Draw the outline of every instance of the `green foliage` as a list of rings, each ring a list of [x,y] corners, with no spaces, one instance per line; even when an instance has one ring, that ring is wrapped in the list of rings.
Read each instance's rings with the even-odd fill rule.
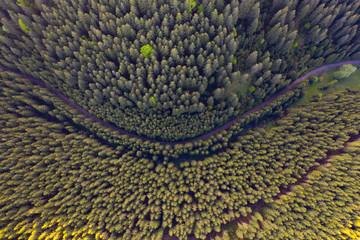
[[[236,64],[237,62],[237,60],[234,56],[233,60],[233,64]]]
[[[320,161],[328,156],[329,151],[342,149],[346,141],[360,130],[360,95],[352,91],[334,93],[330,96],[320,96],[311,105],[291,110],[268,131],[259,128],[249,129],[267,116],[280,116],[287,103],[300,96],[301,87],[294,89],[262,109],[239,120],[230,128],[205,139],[184,143],[164,144],[135,137],[131,133],[157,140],[178,141],[202,135],[218,127],[269,98],[305,72],[321,65],[357,56],[360,36],[358,29],[360,7],[356,1],[275,1],[275,5],[262,1],[229,1],[215,0],[204,6],[194,1],[142,1],[93,1],[85,6],[81,1],[53,1],[2,0],[0,24],[8,26],[10,34],[1,35],[0,59],[3,64],[42,80],[82,107],[106,122],[106,126],[67,104],[51,92],[18,75],[0,71],[0,140],[1,158],[0,184],[1,194],[0,215],[0,239],[78,239],[166,239],[168,233],[182,240],[192,236],[204,238],[213,230],[220,231],[223,223],[247,216],[236,233],[239,238],[254,239],[320,239],[354,236],[352,231],[358,222],[352,215],[359,206],[359,150],[345,154],[310,174],[304,185],[290,187]],[[285,187],[293,190],[288,196],[276,197]],[[255,214],[253,206],[261,206],[261,202],[268,203]],[[173,159],[183,158],[191,160],[173,164]],[[298,40],[304,48],[293,50]],[[147,109],[149,102],[157,107]],[[225,234],[220,234],[225,239],[230,237]]]
[[[17,4],[20,6],[22,5],[27,7],[33,10],[38,11],[39,9],[37,5],[32,2],[28,0],[17,0]]]
[[[2,29],[3,31],[7,33],[9,33],[9,31],[3,24]]]
[[[20,27],[24,32],[28,33],[32,30],[27,26],[25,25],[21,19],[18,19],[18,22]]]
[[[313,84],[319,82],[319,80],[320,80],[318,76],[313,76],[310,78],[310,82]]]
[[[151,45],[147,44],[143,46],[142,46],[140,51],[146,59],[147,58],[148,58],[153,50],[153,47]]]
[[[314,95],[311,100],[312,102],[316,102],[321,100],[323,96],[323,94],[322,93],[318,93]]]
[[[216,126],[226,122],[269,98],[296,78],[321,65],[344,59],[356,58],[360,31],[356,31],[358,24],[359,6],[353,1],[329,1],[323,6],[316,1],[310,5],[296,1],[287,1],[273,7],[265,1],[227,1],[215,0],[208,4],[193,0],[185,1],[148,1],[138,0],[126,1],[120,6],[114,5],[114,1],[105,2],[96,0],[86,8],[77,1],[65,1],[3,0],[0,24],[7,27],[11,34],[2,34],[0,57],[3,63],[42,80],[47,84],[54,86],[84,109],[88,109],[98,117],[128,132],[159,140],[178,141],[205,134]],[[156,108],[150,108],[151,115],[139,110],[144,110],[156,92]],[[214,96],[216,88],[221,95],[211,104],[206,101]],[[247,94],[250,84],[256,85],[256,94]],[[207,105],[213,105],[213,111],[204,111]],[[296,43],[304,48],[293,52]],[[348,11],[331,11],[331,9],[348,9]],[[28,38],[22,33],[32,31]],[[324,21],[319,21],[319,10]],[[131,121],[122,120],[131,116]],[[208,125],[208,119],[214,120]]]
[[[154,106],[156,105],[156,101],[154,97],[152,95],[150,98],[151,102],[155,105]]]
[[[347,221],[347,225],[344,226],[339,232],[340,234],[339,239],[359,239],[360,237],[360,208],[358,208],[352,216],[352,219]],[[358,145],[359,145],[359,141],[358,141],[354,143]],[[358,146],[354,149],[358,149],[360,147]]]
[[[249,87],[249,93],[250,93],[254,92],[256,88],[255,89],[255,85],[254,87],[253,85]]]
[[[265,1],[213,1],[205,7],[194,1],[170,1],[168,7],[161,1],[126,0],[117,5],[115,1],[93,1],[85,7],[77,1],[53,1],[2,0],[0,25],[11,33],[2,35],[0,57],[3,64],[31,75],[54,87],[83,108],[109,123],[108,128],[65,104],[52,93],[32,84],[29,80],[2,71],[0,85],[0,147],[2,155],[0,177],[1,196],[0,213],[0,238],[27,239],[64,239],[81,237],[95,239],[162,239],[165,231],[183,240],[190,235],[205,238],[213,230],[222,230],[220,224],[251,213],[253,204],[268,202],[267,208],[254,215],[249,223],[244,222],[237,234],[248,239],[288,239],[293,236],[307,238],[335,238],[346,226],[341,225],[350,216],[358,204],[358,152],[334,160],[328,170],[320,169],[309,177],[309,186],[293,187],[294,193],[272,202],[280,190],[293,184],[331,150],[341,149],[350,136],[359,132],[360,96],[353,92],[337,93],[329,97],[320,95],[312,105],[287,111],[288,115],[278,120],[272,130],[255,129],[245,132],[241,131],[266,116],[279,116],[285,104],[299,95],[299,89],[290,92],[261,110],[240,120],[230,128],[206,139],[185,144],[162,144],[142,140],[110,127],[114,125],[129,132],[158,140],[178,141],[205,134],[269,98],[305,72],[323,64],[352,58],[357,55],[360,36],[358,29],[360,7],[356,1],[310,1],[284,1],[273,6]],[[174,165],[171,160],[183,156],[199,159]],[[344,69],[335,75],[340,78],[351,71]],[[351,231],[343,230],[343,235],[353,236]],[[298,41],[303,48],[293,51]],[[156,108],[145,109],[150,104],[155,104]]]
[[[330,81],[332,82],[327,83],[319,88],[319,90],[325,90],[334,85],[339,81],[335,79],[336,80]]]
[[[344,65],[340,67],[338,71],[334,72],[333,76],[336,78],[341,79],[349,77],[350,75],[354,73],[357,69],[356,67],[350,64],[346,65]]]
[[[196,6],[197,5],[196,0],[187,0],[189,10],[190,14]]]
[[[360,86],[358,80],[360,76],[360,72],[358,70],[350,76],[341,80],[339,82],[329,86],[328,84],[338,79],[334,79],[333,73],[337,70],[331,69],[323,73],[320,77],[315,76],[310,77],[309,81],[310,85],[305,88],[300,99],[295,102],[291,106],[300,106],[308,104],[314,97],[316,100],[316,95],[320,92],[324,95],[339,91],[343,91],[347,89],[351,89],[356,91],[360,91]]]
[[[71,235],[97,239],[124,238],[163,239],[169,232],[178,238],[185,238],[192,234],[206,237],[214,229],[221,230],[219,222],[228,222],[240,217],[248,217],[251,222],[244,222],[235,233],[250,239],[281,239],[283,234],[294,235],[289,229],[293,229],[299,236],[309,221],[315,222],[324,221],[325,225],[311,224],[306,232],[312,236],[336,237],[337,231],[349,234],[340,223],[349,216],[352,223],[357,221],[350,216],[359,205],[360,185],[356,180],[359,174],[360,155],[354,144],[350,146],[353,155],[331,160],[331,168],[320,168],[309,175],[309,185],[291,187],[292,193],[278,199],[274,199],[282,189],[292,185],[320,160],[327,157],[326,151],[340,149],[351,135],[360,130],[360,94],[349,91],[323,97],[321,102],[301,108],[289,109],[286,116],[278,120],[272,130],[252,129],[235,138],[230,147],[219,144],[220,152],[196,161],[182,162],[177,166],[171,162],[153,163],[145,152],[148,147],[153,151],[173,151],[184,146],[190,150],[192,144],[180,144],[174,147],[161,145],[153,147],[146,141],[138,141],[142,148],[136,151],[127,147],[137,143],[127,136],[122,143],[112,144],[106,143],[117,135],[111,130],[110,138],[98,139],[105,132],[99,129],[96,135],[82,129],[91,122],[59,100],[50,92],[30,84],[28,80],[2,71],[0,87],[4,94],[0,96],[2,103],[0,115],[2,156],[0,178],[3,205],[0,206],[1,237],[19,239],[39,239],[40,234],[64,239]],[[225,142],[226,134],[217,134],[214,138]],[[252,209],[252,205],[260,205],[264,200],[266,208]],[[321,217],[324,212],[332,212],[325,218]],[[140,219],[135,225],[133,219]],[[31,216],[31,221],[23,221]],[[258,231],[261,221],[262,231]],[[224,232],[223,237],[230,237]]]
[[[295,42],[293,45],[294,48],[297,48],[298,46],[298,42]]]
[[[240,224],[237,233],[238,237],[249,239],[316,239],[320,236],[325,239],[357,239],[360,235],[358,229],[354,224],[359,217],[359,199],[355,196],[360,190],[359,182],[356,180],[359,173],[360,159],[359,157],[360,149],[359,147],[354,151],[347,148],[341,150],[348,153],[333,156],[327,161],[330,163],[320,167],[308,175],[303,183],[294,185],[288,193],[280,195],[275,201],[268,204],[260,210],[260,217],[254,214],[248,223]],[[341,196],[340,200],[337,196]]]
[[[204,9],[202,4],[199,4],[197,9],[197,13],[200,14],[200,13],[204,13]]]
[[[85,35],[81,35],[81,38],[88,41],[91,39],[89,37]],[[92,44],[94,44],[93,42]]]
[[[17,3],[18,5],[31,6],[31,3],[27,0],[17,0]]]

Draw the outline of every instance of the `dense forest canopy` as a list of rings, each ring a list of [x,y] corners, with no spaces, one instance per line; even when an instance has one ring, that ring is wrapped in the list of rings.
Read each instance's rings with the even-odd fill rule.
[[[72,121],[57,102],[54,106],[46,89],[29,84],[27,80],[7,72],[2,72],[0,81],[1,97],[0,115],[1,135],[0,147],[2,151],[0,165],[0,238],[31,239],[52,239],[56,237],[68,239],[82,239],[86,236],[91,239],[162,239],[169,234],[181,239],[192,237],[204,239],[211,233],[222,231],[223,224],[238,218],[251,217],[252,222],[240,224],[236,233],[240,239],[280,239],[285,236],[291,239],[317,239],[313,236],[339,236],[339,232],[352,221],[357,221],[352,211],[358,211],[360,188],[358,179],[359,173],[359,148],[353,150],[350,156],[346,155],[329,170],[323,169],[324,173],[310,178],[309,185],[296,187],[290,198],[282,197],[279,202],[274,200],[283,189],[294,184],[305,174],[331,153],[344,148],[344,143],[360,132],[360,93],[351,91],[337,92],[307,106],[288,110],[288,114],[276,122],[274,127],[267,131],[261,128],[253,129],[239,136],[223,151],[201,160],[194,160],[176,165],[171,162],[155,163],[149,159],[137,155],[131,149],[113,146],[96,137]],[[258,213],[254,207],[263,203],[268,205]],[[261,229],[257,221],[265,221]],[[303,233],[304,226],[310,228]]]
[[[0,33],[2,63],[38,78],[60,91],[93,114],[127,131],[155,139],[173,141],[192,138],[201,135],[227,122],[241,113],[259,104],[308,70],[323,64],[349,58],[359,53],[360,39],[358,31],[360,2],[354,1],[289,0],[285,1],[252,0],[232,1],[216,0],[188,1],[142,0],[119,1],[111,0],[48,1],[32,0],[5,0],[0,3],[0,13],[2,29]]]
[[[85,239],[126,240],[195,239],[218,240],[241,239],[360,239],[360,92],[350,89],[324,94],[318,89],[309,102],[298,107],[288,107],[302,96],[309,82],[322,81],[317,75],[308,81],[303,81],[288,92],[288,87],[315,69],[344,64],[347,60],[360,58],[360,1],[348,0],[62,0],[0,0],[0,239]],[[332,72],[330,82],[321,84],[322,89],[331,88],[357,71],[355,66],[344,65]],[[229,127],[203,139],[195,140],[250,110],[255,110],[237,120]],[[269,104],[259,107],[273,97]]]

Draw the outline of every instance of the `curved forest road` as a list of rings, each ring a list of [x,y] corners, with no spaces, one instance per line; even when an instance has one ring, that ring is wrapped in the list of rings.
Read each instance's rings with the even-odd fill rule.
[[[136,138],[140,139],[144,141],[149,141],[153,143],[159,143],[163,145],[172,145],[190,143],[205,139],[224,130],[228,128],[240,119],[244,117],[257,111],[266,106],[275,100],[280,96],[284,94],[295,87],[299,83],[303,81],[313,75],[318,74],[328,69],[348,64],[360,64],[360,59],[358,60],[352,60],[329,64],[322,66],[311,71],[301,77],[297,79],[285,88],[271,97],[261,104],[250,110],[242,114],[234,119],[223,125],[205,134],[195,138],[187,140],[175,142],[157,141],[143,136],[139,136],[135,134],[130,133],[100,119],[94,116],[84,109],[79,106],[73,102],[66,96],[59,92],[42,81],[31,76],[23,73],[18,70],[11,69],[5,66],[0,63],[0,69],[18,74],[22,77],[30,80],[34,83],[48,89],[67,104],[74,108],[86,116],[106,127],[119,132],[130,137]]]

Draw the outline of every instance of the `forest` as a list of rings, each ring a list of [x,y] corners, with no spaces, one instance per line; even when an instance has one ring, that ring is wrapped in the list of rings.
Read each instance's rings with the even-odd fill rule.
[[[349,0],[185,0],[2,0],[0,7],[0,239],[122,239],[127,240],[196,239],[219,240],[242,239],[360,239],[360,93],[359,88],[328,92],[358,70],[347,62],[360,64],[360,2]],[[323,78],[320,74],[331,75],[331,80],[321,83],[309,101],[303,101],[310,89]],[[215,131],[230,122],[234,123],[222,131]],[[336,65],[331,73],[322,73],[326,69]],[[315,75],[304,79],[313,70]]]
[[[227,122],[241,113],[256,106],[309,70],[325,64],[358,56],[360,41],[358,29],[360,4],[356,1],[281,0],[226,0],[181,1],[177,0],[130,0],[126,1],[106,0],[47,1],[41,0],[5,0],[0,3],[1,28],[0,32],[2,64],[40,79],[67,96],[89,112],[129,132],[159,140],[175,141],[193,138]]]
[[[67,239],[80,239],[85,236],[97,239],[161,239],[166,233],[183,240],[192,235],[203,240],[209,233],[221,231],[222,224],[253,213],[252,206],[262,202],[269,204],[262,214],[270,226],[258,232],[259,226],[255,223],[242,224],[236,232],[237,236],[265,236],[275,226],[281,226],[281,222],[271,222],[278,212],[274,198],[284,188],[294,183],[311,168],[330,153],[344,148],[344,144],[353,136],[359,137],[360,125],[360,93],[350,91],[337,92],[307,106],[287,109],[288,114],[276,121],[276,126],[267,131],[262,128],[254,128],[241,135],[223,151],[201,160],[181,162],[179,166],[170,161],[157,164],[150,160],[139,156],[132,150],[109,144],[103,139],[82,128],[61,112],[61,108],[50,107],[49,98],[40,98],[47,93],[42,87],[27,86],[25,80],[3,71],[1,85],[2,92],[1,121],[1,148],[3,152],[1,163],[1,237],[21,239],[55,239],[55,237]],[[312,204],[316,196],[323,207],[339,214],[325,220],[317,214],[312,215],[306,211],[313,206],[315,213],[320,211],[315,205],[304,207],[299,203],[289,204],[289,214],[306,213],[308,218],[323,219],[303,239],[319,235],[334,236],[353,219],[345,218],[359,207],[358,168],[355,163],[359,156],[354,149],[345,158],[334,176],[328,172],[326,180],[318,179],[317,183],[336,194],[310,196],[306,199],[311,192],[294,187],[305,200]],[[293,229],[293,235],[299,231],[288,220],[286,225],[278,230],[279,237]],[[309,184],[306,188],[317,189],[316,185]],[[324,171],[331,171],[326,168],[320,168]],[[259,218],[258,213],[252,221]],[[335,200],[333,196],[342,196]]]

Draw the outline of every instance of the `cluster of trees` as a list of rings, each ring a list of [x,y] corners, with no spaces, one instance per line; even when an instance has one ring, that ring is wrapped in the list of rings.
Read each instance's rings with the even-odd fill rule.
[[[46,102],[50,98],[37,94],[41,87],[28,85],[25,81],[3,72],[1,76],[0,115],[1,134],[0,148],[2,152],[0,164],[0,233],[2,237],[45,239],[45,236],[68,237],[78,238],[87,236],[97,239],[161,239],[168,234],[185,240],[191,235],[203,239],[213,231],[220,232],[222,224],[239,217],[246,216],[252,212],[252,207],[260,201],[271,203],[282,188],[294,183],[313,166],[317,165],[317,161],[326,157],[326,151],[340,149],[351,136],[360,132],[360,94],[353,92],[338,92],[308,106],[289,110],[288,115],[277,121],[276,126],[268,131],[261,129],[254,129],[244,133],[220,152],[202,160],[186,162],[177,165],[171,162],[155,163],[149,157],[140,156],[130,148],[108,145],[64,115],[61,110]],[[339,174],[337,178],[343,177],[343,188],[355,182]],[[356,175],[355,171],[349,174],[350,178]],[[332,230],[333,225],[327,227]]]
[[[221,151],[222,148],[227,147],[230,141],[236,136],[250,127],[259,123],[258,122],[270,117],[278,117],[288,105],[295,101],[300,97],[307,82],[301,83],[293,90],[281,96],[275,101],[258,111],[239,120],[228,129],[219,132],[204,139],[192,141],[184,143],[175,143],[171,144],[162,142],[151,141],[133,137],[127,135],[96,122],[65,103],[54,94],[47,89],[39,86],[33,85],[29,80],[11,72],[1,72],[5,84],[24,97],[35,100],[42,99],[42,104],[35,108],[40,112],[49,115],[62,121],[68,121],[77,127],[91,132],[93,136],[108,144],[115,146],[120,149],[127,149],[136,152],[136,155],[148,158],[157,161],[165,161],[177,159],[196,158],[200,158]],[[29,89],[31,89],[31,95],[29,95]],[[182,130],[181,125],[178,130]]]
[[[20,70],[42,80],[65,94],[85,109],[127,131],[157,139],[173,141],[191,138],[205,133],[260,103],[309,69],[323,64],[355,56],[358,52],[360,41],[358,28],[360,5],[355,1],[328,1],[324,3],[318,0],[288,1],[246,0],[239,1],[207,0],[170,1],[158,0],[134,0],[118,3],[113,0],[50,1],[30,0],[15,1],[5,0],[0,2],[0,50],[0,63]]]
[[[340,79],[348,77],[358,69],[355,66],[351,65],[342,65],[344,66],[340,67],[338,71],[334,72],[333,76],[336,78]]]
[[[360,163],[360,140],[351,144],[343,151],[347,152],[340,155],[332,156],[329,160],[327,166],[322,166],[310,174],[306,182],[291,188],[291,192],[281,196],[275,201],[267,205],[254,215],[249,222],[239,223],[236,233],[240,239],[359,239],[360,235],[360,229],[359,220],[360,215],[359,208],[360,202],[358,197],[360,193],[360,184],[358,180]]]

